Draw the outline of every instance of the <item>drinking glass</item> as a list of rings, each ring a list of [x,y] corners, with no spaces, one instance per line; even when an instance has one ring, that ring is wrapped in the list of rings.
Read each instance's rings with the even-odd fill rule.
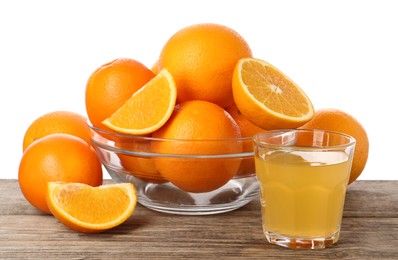
[[[259,133],[253,137],[256,173],[260,186],[261,203],[263,230],[266,238],[270,243],[295,249],[304,248],[314,249],[326,247],[338,242],[341,224],[346,191],[350,173],[355,144],[355,138],[342,133],[320,130],[290,129],[288,130],[276,130]]]

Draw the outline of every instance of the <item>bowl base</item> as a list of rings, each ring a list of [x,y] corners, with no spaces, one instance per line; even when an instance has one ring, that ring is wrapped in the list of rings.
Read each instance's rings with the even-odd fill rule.
[[[206,215],[217,214],[232,211],[245,205],[251,201],[259,195],[259,186],[256,175],[252,175],[247,177],[237,178],[232,179],[228,183],[214,191],[201,193],[192,193],[183,191],[169,182],[160,184],[145,182],[131,175],[118,172],[107,168],[108,171],[114,180],[121,182],[130,182],[134,184],[136,188],[138,196],[138,202],[142,205],[152,210],[166,213],[184,215]]]

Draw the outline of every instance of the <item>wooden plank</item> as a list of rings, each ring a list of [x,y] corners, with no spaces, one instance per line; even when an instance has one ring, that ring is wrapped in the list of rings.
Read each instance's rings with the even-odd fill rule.
[[[350,187],[347,197],[340,242],[335,246],[325,250],[307,251],[296,251],[282,248],[268,244],[262,234],[259,201],[255,200],[244,207],[235,211],[223,214],[207,216],[183,216],[166,214],[152,211],[139,205],[131,218],[119,227],[101,234],[84,234],[73,231],[64,226],[53,217],[37,211],[25,201],[15,180],[0,180],[0,259],[34,259],[55,258],[60,259],[111,258],[118,259],[145,258],[162,259],[205,258],[209,259],[220,258],[255,259],[262,258],[331,259],[339,258],[348,259],[398,259],[398,244],[397,181],[358,181]]]
[[[393,259],[398,257],[398,252],[396,248],[398,239],[398,220],[386,218],[381,219],[357,218],[344,219],[341,237],[341,241],[335,246],[326,250],[312,251],[295,251],[281,248],[267,244],[258,225],[254,228],[239,221],[229,221],[221,225],[219,220],[212,217],[207,218],[199,225],[196,220],[185,224],[187,217],[174,216],[172,220],[167,216],[162,215],[149,219],[144,215],[134,216],[122,225],[106,233],[90,235],[77,233],[68,229],[49,216],[36,216],[32,217],[24,216],[18,218],[8,219],[0,218],[1,223],[8,222],[7,226],[2,229],[0,236],[0,258],[7,258],[16,257],[24,259],[28,258],[63,257],[67,258],[78,257],[86,258],[114,257],[118,258],[151,256],[157,258],[167,257],[180,258],[191,256],[208,258],[242,256],[246,258],[265,257],[295,257],[299,259],[315,259],[340,257],[346,259]],[[146,213],[145,209],[139,210]],[[198,217],[188,217],[194,219]]]
[[[386,181],[356,181],[348,187],[345,204],[344,212],[344,216],[351,217],[360,217],[358,218],[366,217],[389,218],[391,217],[396,218],[398,217],[398,181]]]

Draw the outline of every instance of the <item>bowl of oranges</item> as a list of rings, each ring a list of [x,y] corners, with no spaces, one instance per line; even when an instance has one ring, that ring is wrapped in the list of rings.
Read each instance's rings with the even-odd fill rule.
[[[135,136],[107,131],[91,126],[92,132],[92,142],[102,163],[115,182],[132,182],[136,188],[139,203],[148,208],[158,211],[169,213],[191,215],[203,215],[220,213],[234,210],[246,204],[259,195],[259,188],[255,174],[252,149],[244,150],[252,146],[250,137],[198,140],[165,138],[142,136]]]
[[[251,49],[242,36],[232,29],[222,25],[205,23],[188,26],[178,31],[167,40],[151,69],[138,61],[127,58],[120,58],[101,66],[91,74],[86,87],[86,109],[92,132],[92,144],[105,167],[113,179],[119,182],[131,182],[136,186],[140,203],[148,208],[169,213],[198,215],[219,213],[239,208],[249,202],[259,194],[259,187],[255,176],[251,136],[262,128],[255,126],[239,113],[235,105],[232,89],[233,72],[236,64],[241,58],[252,57]]]

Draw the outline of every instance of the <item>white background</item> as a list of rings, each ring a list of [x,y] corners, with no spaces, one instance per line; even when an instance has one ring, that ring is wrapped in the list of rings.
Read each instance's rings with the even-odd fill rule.
[[[22,153],[22,140],[27,127],[39,116],[55,110],[68,110],[86,115],[84,100],[86,82],[91,73],[99,66],[116,58],[125,57],[136,59],[149,67],[156,61],[162,47],[169,37],[178,30],[194,23],[213,22],[228,26],[240,33],[250,45],[255,57],[266,60],[276,66],[301,86],[311,99],[316,109],[328,107],[344,110],[358,119],[366,129],[370,140],[370,152],[367,166],[359,179],[398,179],[396,147],[398,147],[397,128],[398,101],[396,91],[398,87],[398,8],[394,1],[377,0],[371,1],[335,0],[331,1],[307,0],[295,1],[253,1],[213,0],[187,1],[163,0],[155,1],[32,1],[8,0],[0,2],[0,130],[1,142],[0,157],[1,163],[0,178],[17,178],[19,163]]]

